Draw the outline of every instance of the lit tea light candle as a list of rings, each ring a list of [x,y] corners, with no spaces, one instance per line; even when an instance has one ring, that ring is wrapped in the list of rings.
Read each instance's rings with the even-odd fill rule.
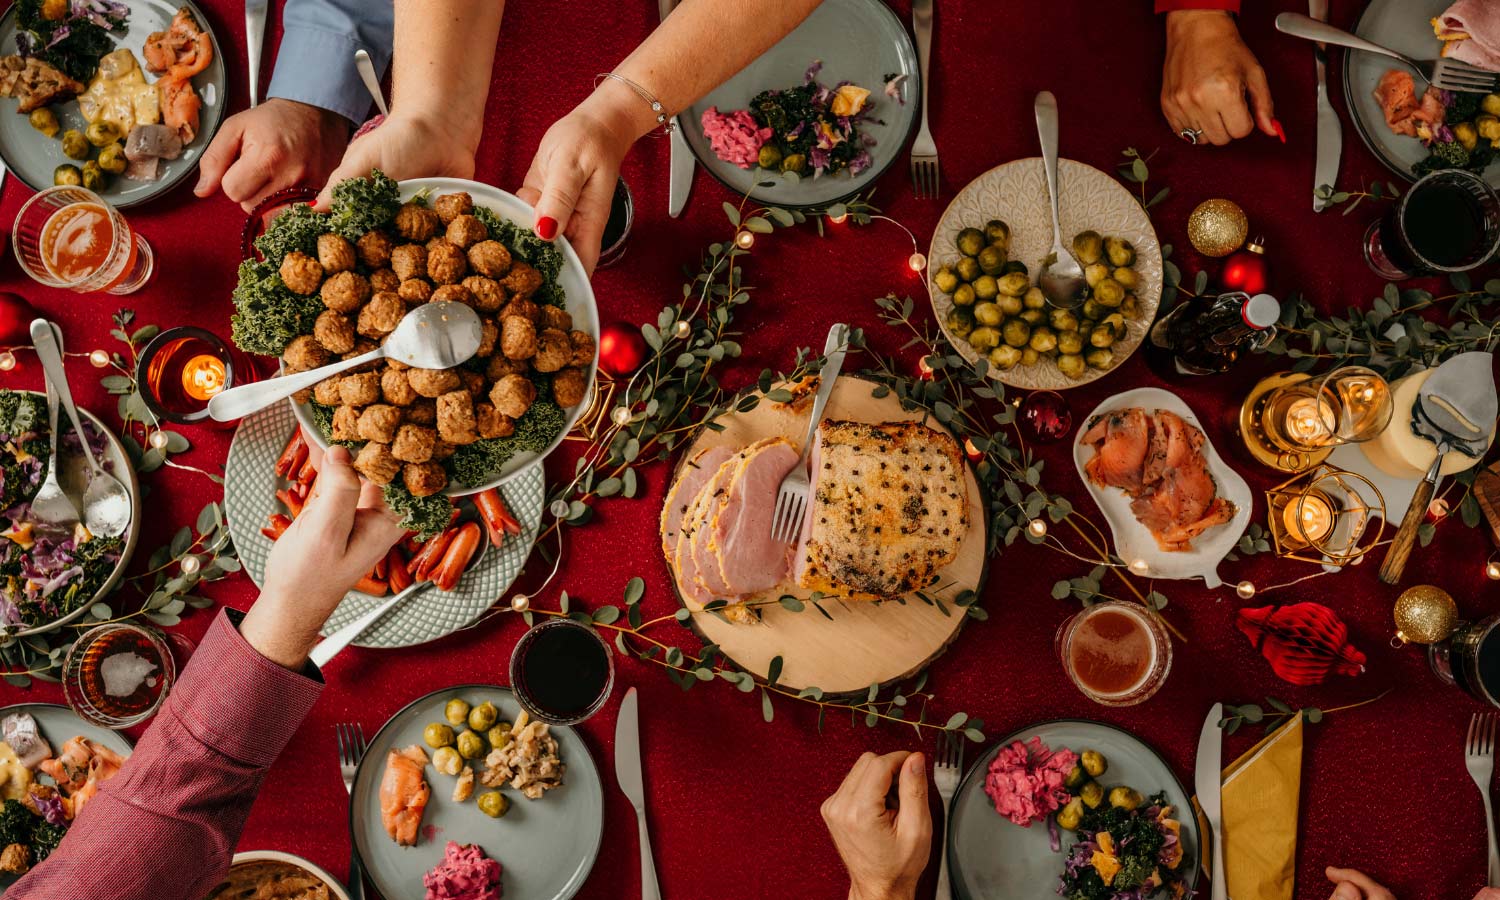
[[[226,380],[226,367],[224,361],[210,354],[200,354],[190,359],[184,364],[181,377],[183,390],[188,396],[201,401],[207,401],[224,389]]]
[[[1286,506],[1283,512],[1283,522],[1290,537],[1297,542],[1314,544],[1325,538],[1332,531],[1334,522],[1334,510],[1328,499],[1319,492],[1314,491],[1303,495]]]
[[[1293,402],[1286,408],[1285,429],[1287,436],[1299,443],[1315,446],[1323,442],[1333,431],[1333,411],[1326,402],[1318,398],[1303,398]]]

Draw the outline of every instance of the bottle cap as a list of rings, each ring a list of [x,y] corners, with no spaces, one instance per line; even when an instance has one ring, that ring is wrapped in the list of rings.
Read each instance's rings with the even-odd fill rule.
[[[1280,306],[1278,301],[1269,294],[1258,294],[1248,299],[1242,308],[1242,317],[1248,326],[1261,331],[1276,324],[1280,315]]]

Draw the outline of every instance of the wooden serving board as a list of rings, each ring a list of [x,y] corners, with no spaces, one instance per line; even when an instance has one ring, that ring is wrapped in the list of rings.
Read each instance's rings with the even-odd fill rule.
[[[904,603],[843,601],[829,596],[818,601],[827,618],[809,604],[798,613],[774,603],[758,607],[759,619],[743,623],[728,622],[713,613],[696,612],[689,622],[704,640],[717,645],[729,661],[764,681],[772,659],[780,655],[784,662],[778,684],[795,690],[815,685],[827,694],[863,693],[873,684],[885,685],[916,675],[942,653],[957,636],[967,617],[951,600],[965,589],[978,591],[985,575],[987,519],[983,497],[972,470],[966,466],[970,527],[955,561],[940,573],[938,584],[923,593],[944,600],[948,614],[913,595]],[[681,474],[684,462],[703,450],[722,445],[738,450],[760,439],[783,435],[800,447],[805,436],[815,380],[810,385],[780,385],[793,390],[794,399],[787,404],[763,400],[750,412],[725,414],[718,421],[723,430],[704,429],[698,439],[684,450],[673,480]],[[824,417],[873,423],[923,420],[922,411],[904,411],[894,394],[874,398],[875,382],[846,375],[835,384]],[[748,599],[775,599],[787,593],[806,600],[812,592],[789,584]]]

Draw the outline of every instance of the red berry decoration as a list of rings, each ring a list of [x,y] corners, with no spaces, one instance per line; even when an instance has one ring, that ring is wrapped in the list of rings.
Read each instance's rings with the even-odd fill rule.
[[[598,345],[599,353],[599,367],[609,374],[618,377],[628,376],[636,371],[646,359],[647,345],[638,327],[622,321],[605,324],[601,329]]]
[[[0,345],[24,345],[30,342],[29,330],[31,321],[40,316],[35,308],[24,298],[12,292],[0,292]]]
[[[1347,641],[1348,629],[1336,613],[1321,604],[1304,602],[1285,606],[1272,606],[1238,611],[1237,626],[1266,658],[1277,676],[1292,684],[1304,686],[1319,684],[1330,674],[1354,676],[1363,672],[1366,656]]]
[[[1026,438],[1036,444],[1054,443],[1066,437],[1072,429],[1073,420],[1070,407],[1061,394],[1053,391],[1035,391],[1028,395],[1019,407],[1018,418],[1021,431]]]
[[[1228,291],[1241,291],[1253,295],[1265,292],[1268,284],[1269,272],[1264,244],[1260,238],[1247,244],[1245,248],[1232,254],[1225,260],[1220,279],[1221,285]]]

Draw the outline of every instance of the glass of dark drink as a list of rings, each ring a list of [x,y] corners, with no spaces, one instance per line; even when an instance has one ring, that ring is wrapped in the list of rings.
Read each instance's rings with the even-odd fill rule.
[[[1495,615],[1478,622],[1460,622],[1448,640],[1429,645],[1428,652],[1430,666],[1440,679],[1463,690],[1475,699],[1500,708],[1500,615]]]
[[[1079,690],[1092,700],[1105,706],[1126,706],[1138,704],[1151,697],[1164,682],[1171,668],[1172,652],[1170,640],[1159,620],[1142,605],[1120,601],[1110,601],[1091,605],[1064,623],[1058,632],[1056,646],[1066,672]]]
[[[1463,170],[1438,170],[1417,181],[1383,218],[1372,224],[1365,235],[1365,257],[1371,269],[1379,276],[1394,281],[1425,275],[1455,273],[1471,270],[1489,260],[1500,246],[1500,197],[1481,177]]]
[[[510,667],[511,684],[519,703],[534,718],[552,725],[571,725],[588,719],[604,705],[612,689],[614,677],[613,659],[608,645],[593,627],[568,618],[555,618],[532,628],[519,640],[511,656]]]
[[[62,685],[66,702],[83,719],[103,727],[122,729],[143,721],[155,713],[166,696],[177,675],[177,663],[165,635],[147,626],[123,622],[102,624],[84,633],[68,652],[63,664]]]
[[[604,268],[618,263],[625,255],[627,242],[633,226],[633,197],[627,184],[623,179],[619,179],[612,200],[611,209],[601,239],[601,248],[597,268]]]

